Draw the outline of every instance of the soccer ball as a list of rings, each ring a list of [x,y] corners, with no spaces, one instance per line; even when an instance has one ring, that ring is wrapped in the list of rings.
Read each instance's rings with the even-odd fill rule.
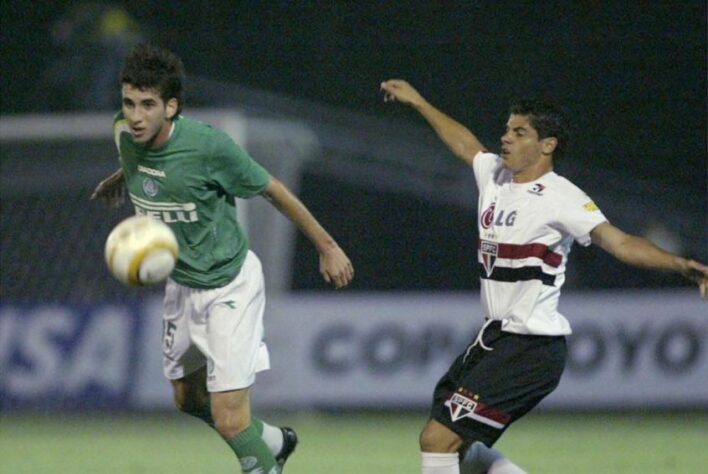
[[[136,215],[121,221],[110,233],[105,244],[105,258],[109,271],[122,283],[131,286],[143,286],[152,285],[165,280],[174,269],[178,255],[178,243],[172,230],[164,223],[151,217]]]

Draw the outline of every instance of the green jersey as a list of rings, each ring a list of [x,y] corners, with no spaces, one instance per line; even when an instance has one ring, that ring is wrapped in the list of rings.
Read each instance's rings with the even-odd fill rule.
[[[137,214],[150,215],[168,224],[174,232],[179,244],[179,258],[171,277],[180,284],[196,288],[214,288],[226,285],[239,273],[249,247],[248,239],[236,218],[235,197],[249,198],[261,193],[269,183],[270,177],[266,170],[257,163],[225,133],[206,124],[179,116],[174,121],[174,128],[168,140],[159,148],[149,149],[134,143],[124,116],[119,112],[114,121],[113,131],[127,188]]]

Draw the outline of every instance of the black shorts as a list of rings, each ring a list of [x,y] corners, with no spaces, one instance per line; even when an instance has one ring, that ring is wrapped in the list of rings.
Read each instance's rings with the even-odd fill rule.
[[[475,441],[480,441],[491,447],[511,423],[523,416],[558,386],[565,364],[566,356],[566,342],[564,336],[538,336],[520,335],[501,331],[501,324],[495,321],[484,330],[483,343],[493,351],[486,351],[478,344],[458,357],[435,387],[431,416],[464,439],[463,448]]]

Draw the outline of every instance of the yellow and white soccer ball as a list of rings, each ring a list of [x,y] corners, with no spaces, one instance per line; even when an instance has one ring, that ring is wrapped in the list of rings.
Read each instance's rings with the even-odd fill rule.
[[[151,217],[136,215],[122,221],[110,232],[105,245],[105,259],[110,272],[121,282],[130,286],[143,286],[152,285],[165,280],[174,269],[179,252],[177,240],[172,230],[164,223]]]

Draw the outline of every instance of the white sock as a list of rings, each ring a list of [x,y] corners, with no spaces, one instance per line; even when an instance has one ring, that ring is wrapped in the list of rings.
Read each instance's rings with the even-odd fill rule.
[[[456,453],[429,453],[423,452],[421,455],[421,474],[459,474],[459,455]]]
[[[280,428],[272,426],[264,422],[263,423],[263,432],[261,437],[271,452],[274,456],[278,454],[281,450],[283,446],[283,434]]]
[[[493,463],[491,467],[488,472],[488,474],[528,474],[524,470],[506,458],[503,458]]]
[[[524,471],[507,458],[499,451],[493,448],[490,448],[480,442],[475,442],[465,451],[460,462],[460,474],[526,474]]]
[[[494,462],[500,459],[504,459],[503,454],[494,448],[490,448],[481,442],[477,441],[472,444],[463,454],[460,461],[460,472],[463,474],[484,474],[488,472]]]

